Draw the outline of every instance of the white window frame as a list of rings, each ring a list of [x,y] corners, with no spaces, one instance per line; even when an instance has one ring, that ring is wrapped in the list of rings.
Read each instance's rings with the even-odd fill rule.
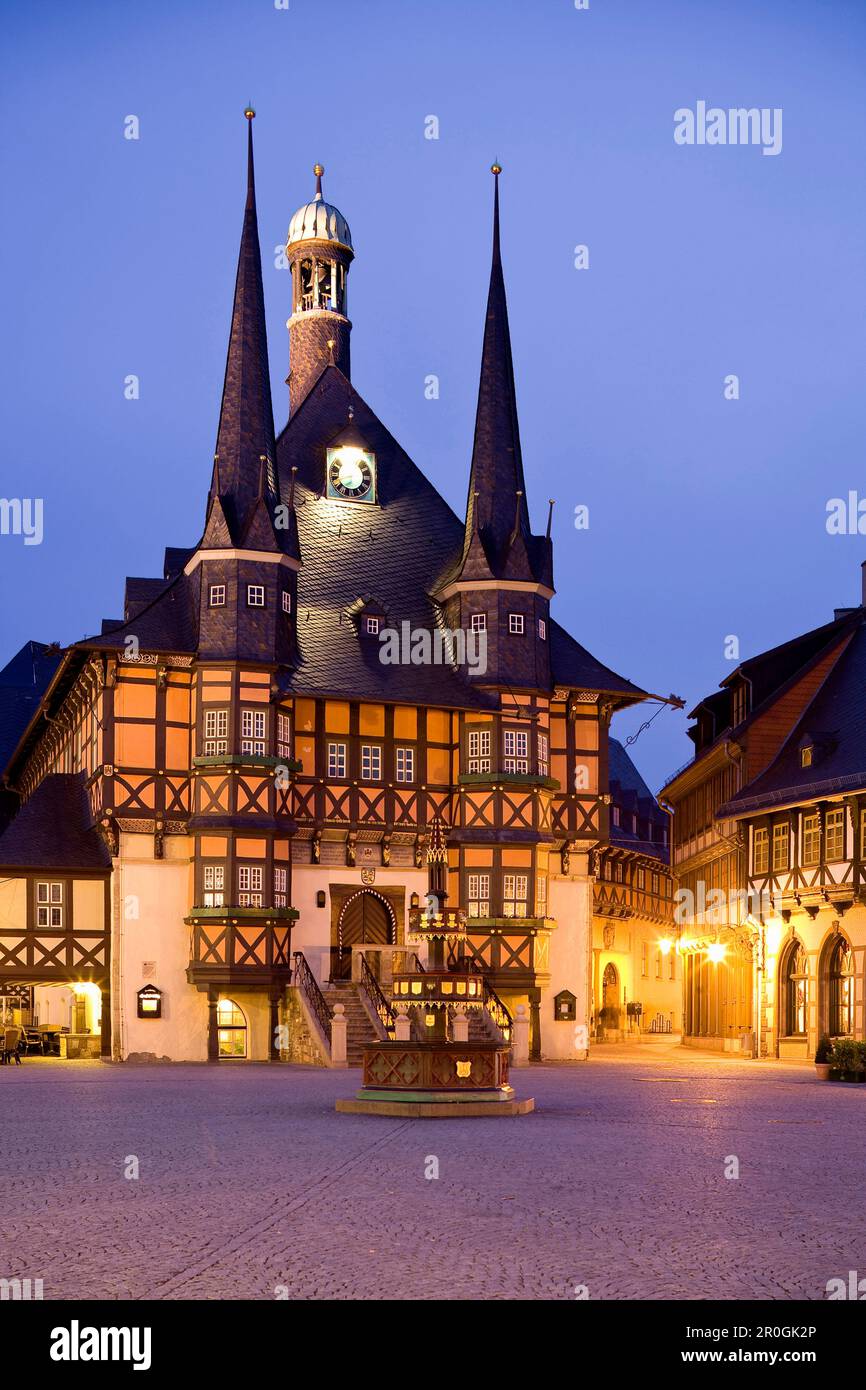
[[[59,881],[38,881],[36,885],[36,927],[62,930],[64,926],[64,884]]]
[[[395,748],[395,779],[397,783],[406,784],[415,782],[415,748],[411,746],[401,746]]]
[[[247,606],[251,608],[265,608],[265,586],[256,584],[247,584]]]
[[[288,711],[277,710],[277,757],[287,760],[291,758],[291,715]]]
[[[203,756],[218,756],[226,754],[228,750],[229,711],[227,707],[208,708],[204,709]]]
[[[486,631],[487,627],[486,613],[475,613],[470,616],[470,631],[477,632]]]
[[[267,713],[265,709],[254,707],[241,707],[241,753],[245,755],[264,756],[267,751]]]
[[[281,600],[282,611],[287,614],[290,614],[292,610],[292,596],[290,591],[286,589],[282,589]]]
[[[528,873],[509,873],[503,873],[503,890],[502,911],[504,917],[515,918],[525,918],[528,914],[528,889],[529,877]]]
[[[546,777],[549,776],[549,738],[548,734],[540,731],[537,734],[537,755],[538,775]]]
[[[381,744],[361,744],[361,767],[360,772],[361,780],[369,782],[377,782],[382,780],[382,771],[383,749]]]
[[[203,864],[203,906],[208,907],[220,907],[224,905],[225,868],[223,864]]]
[[[755,828],[753,836],[753,873],[757,875],[768,874],[770,866],[770,839],[767,827],[761,826]],[[760,851],[760,863],[759,860],[759,849]]]
[[[490,728],[469,730],[467,742],[468,756],[468,773],[487,773],[491,771],[491,732]]]
[[[503,771],[509,773],[529,773],[529,737],[528,730],[522,729],[504,729],[503,734]]]
[[[539,640],[545,641],[547,637],[547,629],[546,620],[542,618],[538,618],[538,634]]]
[[[480,918],[490,917],[490,873],[485,871],[480,873],[471,873],[467,875],[467,904],[469,917]]]
[[[347,773],[347,744],[338,742],[329,742],[327,750],[328,777],[332,779],[345,780]]]
[[[508,628],[509,634],[520,635],[524,634],[525,629],[524,616],[522,613],[509,612],[508,617]]]
[[[364,630],[369,635],[376,635],[380,634],[381,620],[379,616],[365,615],[364,620]]]
[[[280,865],[275,865],[273,871],[274,886],[273,905],[276,907],[286,907],[288,904],[287,895],[288,873],[287,867]]]
[[[226,600],[226,584],[213,584],[209,586],[209,592],[208,603],[210,608],[225,606]]]
[[[238,865],[238,905],[242,907],[261,907],[263,903],[263,867],[259,865]]]

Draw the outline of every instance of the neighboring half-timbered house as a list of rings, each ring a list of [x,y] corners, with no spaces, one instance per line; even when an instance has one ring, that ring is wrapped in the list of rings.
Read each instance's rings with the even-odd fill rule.
[[[409,912],[425,900],[427,835],[438,817],[448,841],[450,905],[467,913],[467,946],[491,989],[491,1028],[520,1003],[530,1012],[534,1055],[582,1057],[591,1006],[592,851],[608,841],[608,729],[612,713],[647,696],[595,659],[553,619],[552,534],[532,531],[521,452],[499,236],[499,169],[496,165],[493,252],[466,516],[458,519],[351,384],[346,286],[354,252],[346,218],[323,198],[319,165],[315,197],[291,219],[286,253],[291,270],[289,421],[274,438],[250,126],[247,194],[222,403],[203,533],[193,547],[166,549],[163,577],[127,579],[123,613],[65,652],[7,761],[6,780],[23,807],[0,843],[0,863],[31,881],[37,866],[21,862],[16,826],[28,814],[51,817],[54,796],[80,794],[110,861],[110,923],[99,973],[105,1055],[202,1060],[324,1056],[330,1004],[340,995],[354,1022],[387,1018],[387,982],[394,955],[408,950]],[[2,923],[0,977],[42,982]],[[57,985],[75,984],[84,913],[76,909],[69,951],[57,957]],[[577,1001],[567,1020],[556,1016],[553,999],[564,990]],[[96,909],[87,931],[106,930]],[[16,918],[16,939],[35,925]]]
[[[860,607],[837,610],[834,621],[743,663],[693,714],[696,758],[666,786],[661,796],[674,806],[674,863],[679,881],[685,973],[685,1030],[692,1042],[737,1049],[744,1034],[757,1035],[760,1054],[803,1060],[813,1055],[819,1035],[864,1037],[866,1027],[866,578]]]

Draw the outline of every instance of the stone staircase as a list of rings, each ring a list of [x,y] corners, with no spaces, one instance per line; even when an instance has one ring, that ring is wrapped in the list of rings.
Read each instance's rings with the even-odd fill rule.
[[[378,1036],[367,1011],[358,995],[357,984],[349,981],[331,982],[322,992],[329,1007],[332,1011],[336,1003],[344,1004],[347,1023],[347,1062],[350,1067],[361,1067],[363,1063],[363,1043],[376,1041]]]

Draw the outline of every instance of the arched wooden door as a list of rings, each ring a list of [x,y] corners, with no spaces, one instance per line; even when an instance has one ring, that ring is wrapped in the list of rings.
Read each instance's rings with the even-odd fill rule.
[[[387,945],[394,943],[394,929],[392,916],[384,901],[375,892],[361,891],[346,902],[340,915],[337,926],[337,939],[332,948],[332,979],[351,979],[351,946],[362,943]]]

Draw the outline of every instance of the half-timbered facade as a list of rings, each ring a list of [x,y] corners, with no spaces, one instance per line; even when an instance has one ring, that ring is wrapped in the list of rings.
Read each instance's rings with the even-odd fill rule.
[[[291,219],[287,248],[291,277],[289,420],[275,438],[270,392],[250,125],[247,193],[222,403],[202,536],[195,546],[167,548],[162,578],[128,578],[122,615],[104,621],[101,633],[66,650],[8,759],[7,782],[24,808],[48,808],[62,781],[79,787],[110,863],[110,941],[102,1018],[111,1055],[207,1059],[314,1057],[318,1024],[327,1032],[329,994],[363,975],[381,1017],[388,1010],[370,976],[387,985],[395,954],[406,951],[409,914],[427,895],[426,844],[435,818],[445,827],[450,903],[467,914],[467,947],[503,1009],[528,1008],[535,1056],[585,1056],[592,990],[592,852],[609,841],[608,730],[613,712],[647,696],[594,658],[554,620],[552,534],[532,531],[521,453],[500,246],[498,165],[495,174],[493,253],[466,514],[459,520],[352,386],[349,361],[348,274],[355,254],[347,221],[323,196],[319,165],[315,197]],[[576,999],[574,1017],[560,1021],[553,1001],[564,990]]]
[[[819,1035],[864,1037],[864,972],[866,956],[866,582],[860,607],[837,610],[834,621],[744,663],[693,712],[696,759],[670,782],[662,794],[674,807],[674,858],[679,878],[687,1035],[695,1042],[737,1049],[738,1040],[760,1055],[802,1060],[813,1055]]]

